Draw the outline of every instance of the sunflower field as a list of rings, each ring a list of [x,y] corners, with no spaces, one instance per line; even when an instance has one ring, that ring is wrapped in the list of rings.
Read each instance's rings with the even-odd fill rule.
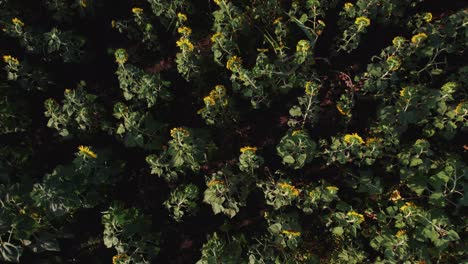
[[[344,263],[414,264],[446,263],[468,263],[468,41],[468,9],[465,1],[407,0],[185,0],[0,0],[0,263],[37,264],[82,263],[138,264],[143,263],[249,264]]]

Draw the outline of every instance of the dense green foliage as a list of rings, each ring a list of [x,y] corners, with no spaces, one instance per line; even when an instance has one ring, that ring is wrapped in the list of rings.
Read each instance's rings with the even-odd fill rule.
[[[93,0],[0,0],[0,51],[2,67],[0,81],[0,261],[28,263],[197,263],[201,264],[280,263],[467,263],[468,152],[468,67],[466,63],[468,36],[468,11],[461,2],[419,0],[360,0],[349,2],[334,0],[169,0],[137,0],[127,1]]]

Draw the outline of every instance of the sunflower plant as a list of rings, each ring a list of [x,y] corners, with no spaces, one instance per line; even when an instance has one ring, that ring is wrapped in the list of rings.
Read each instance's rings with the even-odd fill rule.
[[[101,125],[101,112],[102,107],[96,102],[97,96],[89,93],[85,92],[86,83],[82,81],[78,84],[76,89],[70,89],[68,88],[64,90],[64,98],[61,105],[54,99],[50,98],[45,101],[44,104],[46,110],[45,115],[48,119],[47,126],[56,129],[60,135],[65,137],[78,132],[89,132],[98,130]]]
[[[294,169],[298,169],[302,168],[305,164],[311,161],[315,157],[316,144],[309,136],[305,130],[296,130],[289,132],[284,136],[276,147],[277,153],[282,159],[283,164]]]

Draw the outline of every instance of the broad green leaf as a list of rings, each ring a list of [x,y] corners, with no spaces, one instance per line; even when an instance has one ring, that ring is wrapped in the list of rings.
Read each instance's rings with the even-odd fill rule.
[[[285,156],[283,159],[283,162],[287,164],[292,164],[296,161],[295,160],[292,156],[287,155],[289,156]]]

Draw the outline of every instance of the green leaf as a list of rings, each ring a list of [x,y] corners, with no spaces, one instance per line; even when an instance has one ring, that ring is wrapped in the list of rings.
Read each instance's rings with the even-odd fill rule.
[[[413,191],[417,194],[420,195],[426,190],[426,178],[420,175],[417,175],[412,177],[408,180],[408,182],[407,186]]]
[[[450,175],[447,174],[446,170],[444,170],[430,177],[429,182],[434,188],[438,189],[450,180]]]
[[[429,198],[429,203],[436,206],[440,207],[444,207],[445,205],[445,198],[443,194],[444,193],[438,192],[434,192],[436,193],[431,194]]]
[[[119,125],[116,131],[116,134],[120,135],[121,134],[125,133],[125,128],[123,124],[119,124]]]
[[[412,160],[411,158],[410,167],[414,167],[419,165],[423,163],[423,160],[419,158],[413,158]]]
[[[282,225],[280,223],[276,223],[274,224],[269,226],[269,230],[273,233],[275,234],[279,234],[280,233],[282,229]]]
[[[343,232],[344,234],[344,229],[341,227],[335,227],[334,229],[333,227],[332,233],[338,236],[342,236]]]
[[[175,153],[177,154],[173,157],[172,162],[173,160],[173,166],[175,167],[179,167],[183,165],[184,164],[184,160],[182,156],[182,153]]]
[[[306,154],[300,154],[297,158],[298,165],[299,163],[301,166],[305,163],[307,156]]]
[[[439,238],[439,236],[437,232],[430,227],[426,227],[423,231],[422,233],[424,236],[425,237],[433,242],[437,241]]]
[[[283,158],[283,162],[287,164],[292,164],[296,161],[295,160],[292,156],[288,155],[289,156],[286,156]]]
[[[289,114],[294,117],[297,117],[302,115],[302,111],[301,111],[300,107],[296,106],[294,106],[289,110]]]
[[[451,230],[446,234],[445,239],[449,241],[453,241],[460,240],[460,238],[458,234],[458,233],[453,230]]]

